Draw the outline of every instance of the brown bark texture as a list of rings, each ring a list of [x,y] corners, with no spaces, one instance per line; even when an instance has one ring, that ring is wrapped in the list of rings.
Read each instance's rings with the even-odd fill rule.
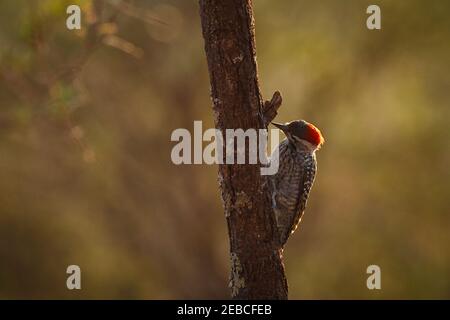
[[[264,129],[275,116],[277,110],[281,104],[281,95],[276,91],[271,101],[263,103],[258,82],[253,12],[251,0],[200,0],[200,14],[211,86],[211,94],[215,126],[224,134],[226,129]],[[287,299],[288,290],[282,260],[282,251],[276,241],[277,229],[266,176],[261,176],[259,164],[220,164],[219,169],[219,181],[227,224],[230,243],[230,260],[231,264],[230,281],[231,297],[237,299]]]

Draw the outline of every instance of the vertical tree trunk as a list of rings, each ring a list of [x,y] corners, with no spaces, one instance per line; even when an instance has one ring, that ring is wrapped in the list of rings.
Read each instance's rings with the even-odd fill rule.
[[[235,299],[287,299],[287,283],[282,262],[281,252],[275,240],[277,232],[275,219],[271,204],[266,177],[260,175],[260,166],[247,164],[239,165],[221,164],[219,168],[219,179],[230,241],[231,270],[230,279],[231,296]],[[270,103],[263,105],[258,82],[252,6],[251,0],[200,0],[200,13],[210,78],[215,126],[224,133],[226,129],[264,129],[267,123],[262,115]],[[277,92],[272,101],[278,100],[277,109],[281,103],[281,97]]]

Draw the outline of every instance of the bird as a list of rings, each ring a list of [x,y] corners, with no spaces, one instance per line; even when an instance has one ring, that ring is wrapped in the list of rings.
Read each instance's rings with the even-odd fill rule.
[[[272,122],[274,126],[283,131],[286,137],[278,146],[278,171],[269,178],[271,186],[272,205],[275,215],[280,246],[284,247],[289,237],[296,229],[300,222],[305,210],[309,194],[314,182],[317,170],[316,151],[322,146],[325,141],[319,129],[312,124],[304,120],[295,120],[284,124]],[[271,159],[275,159],[273,153]]]

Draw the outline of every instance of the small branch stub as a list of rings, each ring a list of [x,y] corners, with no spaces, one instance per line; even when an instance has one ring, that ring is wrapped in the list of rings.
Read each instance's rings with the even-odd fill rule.
[[[269,101],[265,101],[263,108],[263,112],[265,124],[266,128],[268,126],[270,122],[274,120],[277,114],[277,112],[280,107],[282,103],[282,97],[280,92],[276,91],[273,95],[272,99]]]

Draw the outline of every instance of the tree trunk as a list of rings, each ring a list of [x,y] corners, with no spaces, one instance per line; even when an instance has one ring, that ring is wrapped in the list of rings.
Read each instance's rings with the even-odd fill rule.
[[[271,101],[263,104],[258,82],[253,17],[251,0],[200,0],[200,13],[210,78],[214,117],[216,128],[224,133],[226,129],[265,129],[269,120],[273,119],[281,102],[281,97],[277,91]],[[274,213],[271,204],[267,176],[261,176],[259,164],[220,164],[219,169],[219,180],[227,223],[230,242],[230,256],[231,262],[230,285],[232,297],[238,299],[287,299],[287,285],[281,255],[282,251],[276,241],[277,231]],[[263,116],[267,114],[268,120]],[[246,149],[248,155],[248,143]]]

